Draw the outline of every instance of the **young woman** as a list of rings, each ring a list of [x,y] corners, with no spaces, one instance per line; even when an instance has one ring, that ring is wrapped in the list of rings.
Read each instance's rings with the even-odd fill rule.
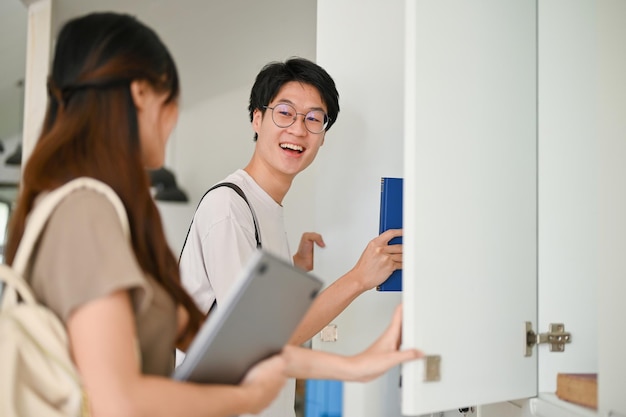
[[[299,348],[290,348],[254,367],[239,386],[204,385],[179,382],[168,378],[174,368],[174,347],[185,348],[198,330],[204,318],[180,283],[177,261],[167,244],[157,209],[151,196],[146,168],[157,168],[163,164],[166,142],[177,120],[179,85],[176,67],[171,55],[155,33],[133,17],[112,13],[96,13],[74,19],[65,24],[57,39],[51,74],[48,81],[49,103],[41,135],[24,169],[20,196],[13,217],[6,255],[9,264],[14,259],[29,213],[42,195],[77,177],[92,177],[109,185],[122,200],[129,220],[131,239],[126,238],[113,207],[106,198],[91,190],[81,189],[66,197],[51,216],[34,254],[27,278],[37,298],[59,316],[67,328],[72,355],[87,392],[93,416],[226,416],[259,412],[269,404],[284,384],[286,375],[312,374],[320,378],[335,377],[356,380],[370,380],[398,363],[420,356],[416,350],[397,351],[401,320],[399,314],[378,341],[362,354],[347,358],[332,355],[308,356]],[[313,373],[307,366],[318,364]]]

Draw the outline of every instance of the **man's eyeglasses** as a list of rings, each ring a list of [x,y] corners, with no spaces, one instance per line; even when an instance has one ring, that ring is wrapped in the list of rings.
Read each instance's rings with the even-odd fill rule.
[[[264,108],[272,111],[272,119],[276,126],[282,128],[286,128],[294,124],[298,115],[304,116],[304,123],[307,130],[312,133],[317,134],[322,133],[326,128],[330,120],[330,119],[326,113],[320,110],[313,110],[306,113],[298,113],[292,105],[285,103],[280,103],[273,107],[263,106]]]

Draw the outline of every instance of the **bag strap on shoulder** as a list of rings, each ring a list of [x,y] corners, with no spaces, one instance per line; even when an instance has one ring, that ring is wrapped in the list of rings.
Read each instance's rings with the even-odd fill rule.
[[[118,215],[125,235],[129,237],[129,223],[123,203],[114,191],[106,184],[93,178],[85,177],[79,177],[48,193],[36,206],[29,216],[25,230],[21,240],[14,260],[12,265],[18,274],[23,274],[25,271],[34,246],[51,214],[61,201],[68,195],[74,191],[81,188],[87,188],[98,192],[106,196],[114,207]]]
[[[260,236],[260,232],[255,213],[245,194],[241,188],[235,184],[230,182],[223,182],[215,185],[206,191],[200,200],[197,206],[195,211],[197,211],[202,201],[209,192],[217,188],[222,187],[227,187],[233,189],[246,203],[250,209],[252,216],[255,229],[255,233],[256,247],[261,250],[262,246]],[[193,219],[190,225],[180,252],[179,261],[185,247],[193,223]],[[195,212],[194,215],[195,218]]]
[[[130,228],[125,208],[118,195],[106,184],[98,180],[88,177],[79,177],[50,192],[42,198],[28,216],[24,233],[17,250],[12,266],[14,274],[8,274],[4,280],[17,291],[25,302],[34,302],[34,298],[27,284],[22,277],[26,271],[33,249],[53,211],[64,198],[72,192],[78,189],[85,188],[96,191],[107,197],[116,210],[125,235],[130,238]],[[4,302],[11,298],[8,293],[4,295]]]

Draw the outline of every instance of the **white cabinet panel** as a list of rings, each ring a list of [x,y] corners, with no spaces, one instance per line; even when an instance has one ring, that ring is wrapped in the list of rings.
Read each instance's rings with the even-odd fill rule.
[[[599,0],[598,5],[598,54],[599,106],[597,112],[599,120],[598,144],[600,161],[598,184],[598,199],[600,223],[598,237],[598,284],[599,384],[599,415],[626,416],[626,360],[623,355],[626,350],[626,154],[626,84],[624,80],[626,73],[626,2],[619,0]]]
[[[539,331],[546,332],[550,323],[565,323],[565,330],[572,333],[572,342],[563,353],[551,353],[546,345],[539,348],[539,392],[555,394],[558,372],[570,373],[597,372],[597,283],[597,204],[596,195],[598,162],[596,102],[597,80],[595,3],[584,0],[549,0],[539,2],[538,18],[538,167],[539,235],[538,278]]]
[[[431,355],[441,355],[440,382],[424,382],[424,362],[412,363],[403,367],[402,414],[415,415],[536,395],[537,356],[524,357],[524,321],[531,321],[536,328],[537,255],[536,32],[536,5],[525,0],[502,2],[498,0],[417,2],[409,0],[407,6],[405,117],[405,205],[404,298],[405,318],[403,341],[408,345],[421,348]]]

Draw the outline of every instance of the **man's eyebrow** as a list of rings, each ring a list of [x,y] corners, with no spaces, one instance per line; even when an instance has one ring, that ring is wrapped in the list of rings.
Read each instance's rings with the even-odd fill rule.
[[[295,103],[288,99],[277,99],[277,103],[286,103],[296,107]],[[320,107],[311,107],[308,109],[309,111],[318,110],[323,112],[327,112],[326,111],[324,108]]]

